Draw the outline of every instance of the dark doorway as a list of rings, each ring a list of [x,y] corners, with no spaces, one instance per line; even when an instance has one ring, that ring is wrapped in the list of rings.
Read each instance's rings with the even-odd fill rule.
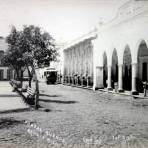
[[[0,80],[3,80],[3,72],[4,74],[3,70],[0,70]]]
[[[143,82],[147,81],[147,64],[148,63],[144,62],[142,68],[142,81],[145,81]]]
[[[105,52],[104,51],[103,58],[103,83],[104,87],[107,87],[107,81],[108,75],[107,62],[107,56]]]
[[[131,54],[129,46],[126,46],[125,49],[123,57],[123,88],[124,90],[128,90],[131,91],[132,76],[131,71],[131,62],[132,64]]]
[[[9,68],[7,71],[7,80],[10,80],[11,79],[10,74],[11,76],[10,72],[11,72]]]
[[[116,49],[114,49],[112,57],[112,71],[111,75],[112,81],[112,86],[114,89],[114,85],[117,81],[118,83],[118,58]]]

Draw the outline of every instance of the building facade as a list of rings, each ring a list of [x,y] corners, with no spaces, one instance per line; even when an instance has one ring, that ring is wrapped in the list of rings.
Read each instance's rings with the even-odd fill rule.
[[[5,65],[4,65],[2,61],[4,56],[4,54],[7,48],[7,43],[6,43],[4,38],[2,37],[0,37],[0,81],[7,80],[8,80],[12,79],[14,74],[13,70],[9,68]]]
[[[92,42],[96,37],[96,33],[94,32],[92,32],[87,35],[84,36],[73,42],[66,47],[65,47],[63,51],[64,53],[63,72],[64,80],[63,78],[64,83],[72,84],[76,85],[87,86],[93,86],[93,46]]]
[[[79,54],[79,46],[85,42],[88,38],[92,45],[90,46],[88,51],[93,51],[89,55],[87,52],[86,61],[93,69],[91,75],[90,75],[93,79],[93,89],[104,88],[106,87],[108,90],[112,90],[118,84],[118,91],[122,92],[125,90],[131,91],[133,95],[134,94],[138,94],[138,92],[143,92],[143,82],[148,81],[148,28],[147,30],[148,22],[148,1],[142,1],[130,0],[122,5],[118,10],[116,17],[111,21],[109,23],[105,24],[98,25],[93,38],[86,37],[82,40],[75,44],[65,47],[64,52],[64,71],[63,73],[64,77],[68,75],[68,77],[72,77],[76,73],[80,71],[78,67],[80,67],[86,73],[78,73],[86,76],[87,78],[86,68],[85,64],[81,67],[81,61],[85,62],[85,58]],[[81,52],[86,51],[84,46],[80,48]],[[90,56],[91,54],[91,58],[87,58]]]

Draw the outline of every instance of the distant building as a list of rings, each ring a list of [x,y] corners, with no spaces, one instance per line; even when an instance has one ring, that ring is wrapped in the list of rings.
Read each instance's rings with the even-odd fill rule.
[[[2,64],[4,63],[2,62],[6,49],[7,51],[8,46],[6,42],[5,43],[5,38],[1,37],[0,38],[0,81],[5,80],[11,80],[9,79],[13,78],[13,70],[12,70],[6,66]]]
[[[148,80],[148,24],[148,1],[136,0],[130,0],[123,4],[118,10],[116,17],[107,24],[102,23],[97,26],[97,30],[93,34],[91,33],[69,44],[63,48],[64,57],[63,66],[63,71],[64,83],[84,86],[91,86],[94,90],[100,88],[106,88],[111,91],[118,84],[118,91],[123,92],[124,90],[128,90],[132,92],[132,94],[138,94],[138,92],[143,92],[143,82]]]

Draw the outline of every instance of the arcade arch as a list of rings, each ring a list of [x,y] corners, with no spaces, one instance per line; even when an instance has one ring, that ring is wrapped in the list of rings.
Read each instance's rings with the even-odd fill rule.
[[[123,89],[126,90],[131,90],[132,78],[132,68],[131,64],[132,64],[131,52],[129,47],[128,44],[125,48],[123,56]]]
[[[148,80],[148,48],[146,43],[145,40],[142,40],[139,46],[138,51],[137,62],[138,60],[138,72],[137,85],[136,83],[137,87],[137,91],[139,92],[143,92],[143,83],[141,82],[144,82]]]

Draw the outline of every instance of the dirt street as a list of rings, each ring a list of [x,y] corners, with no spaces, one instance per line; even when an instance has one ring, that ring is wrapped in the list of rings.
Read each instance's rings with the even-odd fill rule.
[[[40,106],[47,108],[47,110],[30,111],[14,113],[0,114],[0,147],[26,147],[30,148],[51,147],[92,147],[101,147],[105,148],[116,147],[123,147],[144,148],[148,147],[148,107],[140,106],[133,106],[131,102],[131,97],[118,95],[97,91],[95,92],[90,90],[84,89],[61,85],[47,85],[42,83],[40,86],[41,91],[40,102]]]

